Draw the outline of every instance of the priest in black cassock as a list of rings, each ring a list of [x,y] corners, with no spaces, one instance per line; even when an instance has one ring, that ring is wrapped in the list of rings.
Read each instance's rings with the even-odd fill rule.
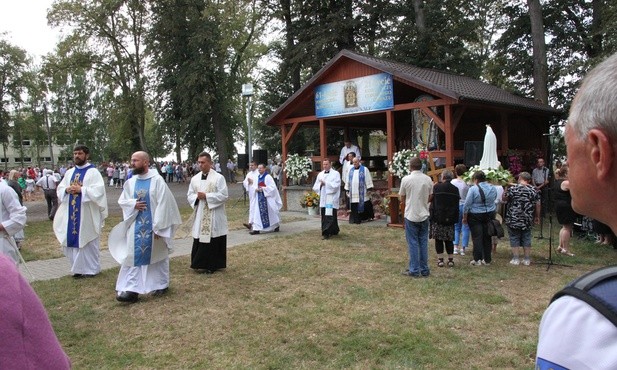
[[[191,256],[191,268],[197,272],[210,274],[217,270],[226,268],[226,259],[228,226],[225,208],[225,203],[228,198],[228,190],[225,177],[214,170],[210,153],[203,152],[198,155],[198,164],[201,171],[191,178],[187,195],[188,201],[194,211],[187,224],[191,229],[191,234],[194,239]]]
[[[339,203],[341,183],[341,177],[339,172],[331,168],[331,163],[329,159],[325,159],[322,164],[324,170],[318,174],[313,189],[319,195],[321,218],[322,239],[328,239],[330,236],[339,234],[339,228],[337,218]]]

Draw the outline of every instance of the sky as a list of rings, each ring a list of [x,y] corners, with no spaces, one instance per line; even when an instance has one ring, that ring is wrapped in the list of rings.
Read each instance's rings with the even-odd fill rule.
[[[47,11],[51,6],[53,0],[0,0],[0,33],[8,33],[5,37],[10,43],[27,51],[29,55],[40,61],[40,57],[53,50],[60,35],[59,31],[48,26],[46,17]]]

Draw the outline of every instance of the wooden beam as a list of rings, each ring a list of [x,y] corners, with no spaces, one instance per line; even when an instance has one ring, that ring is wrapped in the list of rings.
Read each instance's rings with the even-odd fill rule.
[[[393,109],[394,111],[407,110],[416,109],[426,107],[431,107],[457,103],[453,100],[439,99],[434,100],[427,100],[419,102],[405,103],[399,104],[395,104]]]
[[[291,128],[287,134],[287,135],[282,137],[284,143],[287,144],[288,144],[292,136],[295,135],[300,127],[300,123],[298,122],[294,122]]]
[[[454,164],[453,152],[454,146],[454,132],[452,120],[453,120],[452,109],[452,105],[446,105],[444,108],[445,123],[445,127],[444,134],[445,132],[446,155],[446,166],[453,166]]]
[[[320,162],[324,162],[322,161],[327,158],[327,143],[326,126],[324,118],[319,120],[320,138]]]
[[[288,118],[280,121],[279,124],[287,124],[298,123],[313,122],[318,120],[316,116],[312,115],[313,116],[308,116],[298,117]]]
[[[393,115],[393,111],[386,111],[386,126],[387,148],[387,159],[389,164],[392,160],[395,149],[395,132]],[[393,174],[389,171],[388,180],[388,186],[390,189],[394,187],[394,178]]]
[[[427,107],[422,107],[421,110],[430,117],[431,117],[440,129],[444,132],[445,132],[445,125],[443,120],[429,108]]]
[[[283,209],[287,211],[287,192],[285,189],[288,185],[287,175],[284,164],[287,159],[288,155],[288,148],[286,140],[282,140],[282,153],[281,151],[283,168],[282,174],[283,174],[282,184],[283,190],[282,195]],[[281,137],[284,138],[287,136],[287,126],[282,124],[281,129]]]

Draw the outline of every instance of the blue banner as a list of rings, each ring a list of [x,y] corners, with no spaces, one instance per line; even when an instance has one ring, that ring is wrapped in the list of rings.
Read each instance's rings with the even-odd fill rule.
[[[394,107],[393,94],[393,86],[392,75],[385,73],[381,73],[374,75],[363,77],[321,85],[316,87],[315,92],[315,108],[316,116],[320,118],[374,111],[391,109]]]

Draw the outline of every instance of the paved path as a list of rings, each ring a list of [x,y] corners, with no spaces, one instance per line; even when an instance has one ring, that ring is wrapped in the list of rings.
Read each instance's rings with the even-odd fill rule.
[[[282,225],[280,232],[255,235],[250,235],[247,230],[238,230],[230,231],[227,238],[227,247],[229,248],[245,244],[278,236],[283,237],[310,230],[318,230],[320,226],[320,219],[308,215],[300,212],[282,212],[282,214],[288,213],[292,217],[306,216],[305,220],[287,223]],[[56,279],[65,276],[71,275],[69,263],[65,257],[46,260],[41,260],[26,262],[26,266],[20,265],[20,269],[25,277],[31,281]],[[174,240],[173,253],[169,256],[174,257],[188,255],[191,253],[192,245],[192,238]],[[119,266],[107,249],[101,251],[101,269],[111,269]]]
[[[280,232],[256,235],[249,235],[247,230],[237,230],[229,232],[227,240],[228,248],[250,243],[256,241],[279,236],[283,237],[310,230],[318,230],[320,226],[320,219],[303,212],[281,212],[295,218],[304,216],[305,220],[282,224]],[[25,266],[20,265],[20,269],[25,277],[31,281],[42,280],[49,280],[71,275],[68,260],[64,257],[55,259],[33,261],[27,262]],[[47,206],[44,200],[25,202],[27,209],[28,221],[47,220]],[[107,192],[109,214],[122,215],[121,210],[117,202],[122,190],[108,187]],[[170,257],[184,256],[190,254],[192,247],[192,239],[174,239],[174,251]],[[186,204],[187,183],[169,183],[168,185],[174,196],[178,205]],[[243,190],[241,182],[233,184],[228,184],[229,194],[229,202],[241,201],[243,197]],[[108,250],[101,250],[101,269],[108,269],[118,267],[118,263],[112,258]],[[376,220],[362,225],[385,227],[385,220]],[[339,220],[339,225],[347,221]]]

